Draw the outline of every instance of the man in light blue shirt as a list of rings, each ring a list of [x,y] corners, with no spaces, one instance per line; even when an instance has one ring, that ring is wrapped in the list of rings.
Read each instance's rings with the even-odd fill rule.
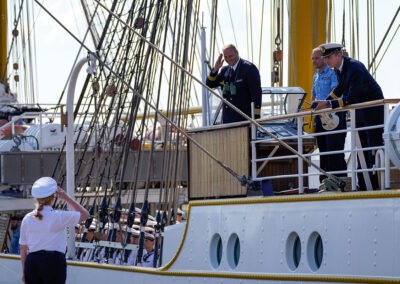
[[[329,68],[323,61],[323,60],[320,54],[319,59],[313,56],[312,58],[314,67],[317,69],[313,77],[313,85],[312,92],[313,100],[325,100],[333,89],[335,87],[339,84],[334,70]],[[320,64],[321,60],[323,65],[321,68],[316,67],[316,64]]]
[[[313,77],[313,81],[312,96],[313,100],[326,100],[326,99],[334,88],[338,85],[338,80],[335,71],[327,66],[322,57],[321,49],[318,47],[312,50],[312,60],[313,66],[317,69]],[[316,137],[319,150],[320,153],[331,151],[343,150],[344,148],[346,133],[339,133],[335,134],[331,134],[319,136]],[[348,169],[344,157],[344,153],[338,154],[320,155],[320,167],[326,171],[340,171]],[[346,112],[336,112],[339,118],[339,125],[333,130],[346,129]],[[315,133],[328,132],[323,127],[320,116],[319,115],[315,117]],[[324,175],[320,175],[319,179],[321,183],[327,177]],[[346,174],[336,174],[336,176],[346,176]]]

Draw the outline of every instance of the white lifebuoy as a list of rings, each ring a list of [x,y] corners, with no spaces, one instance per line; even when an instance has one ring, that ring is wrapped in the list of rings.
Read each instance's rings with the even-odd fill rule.
[[[383,137],[386,145],[389,152],[389,156],[394,165],[398,168],[400,168],[400,104],[397,104],[395,108],[391,112],[388,120],[385,126]]]

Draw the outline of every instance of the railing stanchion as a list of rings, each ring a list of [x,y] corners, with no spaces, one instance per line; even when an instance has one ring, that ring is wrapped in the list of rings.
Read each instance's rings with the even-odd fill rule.
[[[356,134],[355,113],[355,109],[350,109],[350,130],[351,132],[350,139],[351,150],[350,155],[351,153],[350,160],[351,179],[352,183],[352,191],[356,191],[357,189],[357,180],[356,175],[357,161],[356,140]]]
[[[303,136],[302,138],[303,132],[303,117],[301,116],[302,117],[297,117],[296,122],[297,120],[297,137],[298,145],[297,150],[300,155],[303,155]],[[303,160],[299,155],[298,160],[298,188],[299,194],[303,194],[304,193],[304,189],[303,172],[304,171],[303,166]]]

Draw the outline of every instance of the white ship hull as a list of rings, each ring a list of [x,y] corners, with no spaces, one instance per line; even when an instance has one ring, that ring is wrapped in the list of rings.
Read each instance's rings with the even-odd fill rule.
[[[400,282],[400,212],[399,208],[400,192],[396,190],[360,193],[328,193],[317,195],[239,199],[234,199],[191,203],[188,219],[186,225],[177,225],[166,232],[165,241],[169,246],[165,248],[164,260],[171,259],[163,267],[155,269],[76,262],[69,262],[67,283],[109,283],[113,281],[120,283],[282,283],[294,281],[312,283],[332,282],[365,283],[379,283]],[[8,276],[1,279],[0,283],[20,283],[21,272],[19,258],[8,255],[0,255],[0,274]],[[219,236],[222,242],[218,248]],[[222,251],[218,259],[218,249]],[[236,239],[240,244],[238,249]]]

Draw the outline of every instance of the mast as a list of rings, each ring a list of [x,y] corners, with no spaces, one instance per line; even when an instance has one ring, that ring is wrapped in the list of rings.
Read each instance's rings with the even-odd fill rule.
[[[211,114],[209,102],[209,94],[208,90],[204,87],[202,87],[202,126],[206,126],[210,125],[211,118],[210,114]],[[201,28],[201,43],[202,75],[203,80],[205,83],[207,76],[207,69],[206,48],[206,35],[205,28],[203,25]]]
[[[289,6],[290,15],[289,38],[288,66],[289,70],[289,86],[300,86],[308,93],[304,101],[311,102],[312,79],[314,71],[312,66],[311,55],[312,49],[327,41],[327,17],[328,3],[332,0],[304,0],[300,1],[296,0],[289,0]],[[304,130],[308,131],[308,125],[306,125]],[[305,109],[310,106],[304,105]]]
[[[0,82],[4,82],[7,76],[7,22],[7,0],[0,0]]]

